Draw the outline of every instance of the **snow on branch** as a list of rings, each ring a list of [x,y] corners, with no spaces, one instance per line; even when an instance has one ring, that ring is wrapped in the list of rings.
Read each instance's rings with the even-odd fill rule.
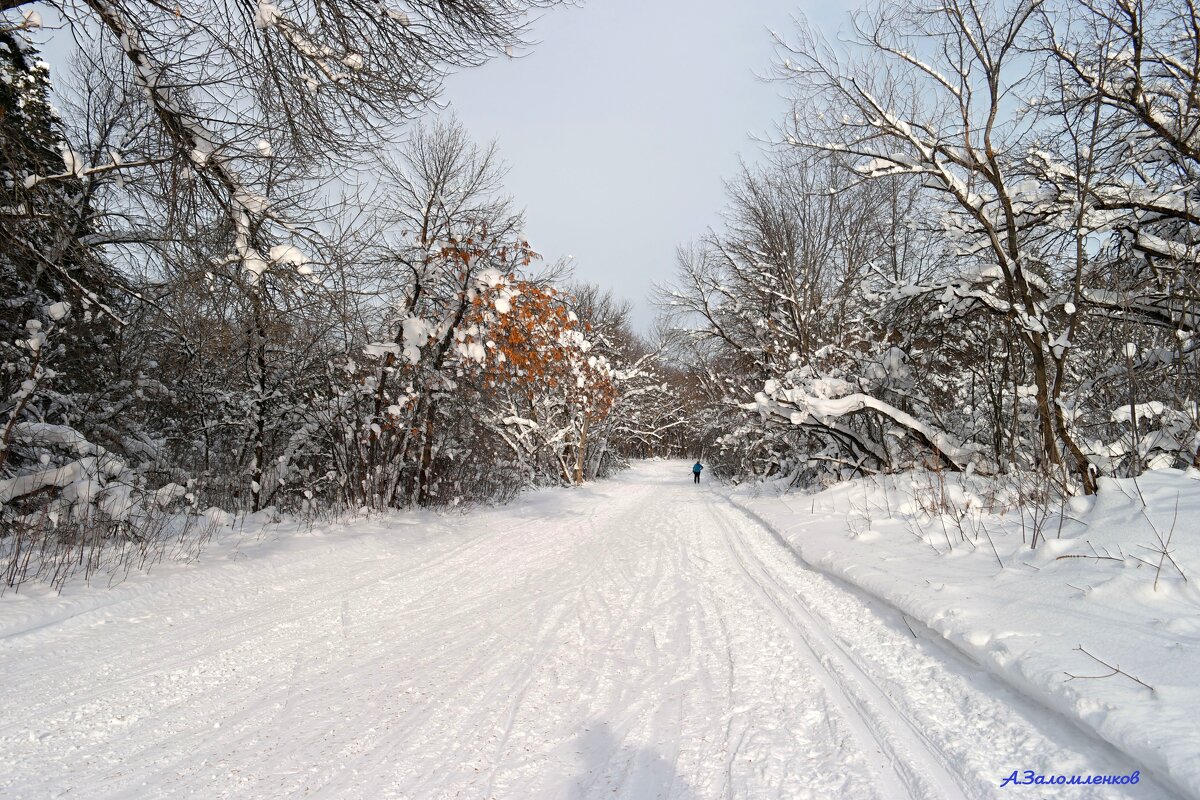
[[[834,397],[820,396],[800,388],[784,389],[771,380],[763,390],[756,394],[754,402],[746,405],[747,410],[755,410],[765,417],[781,418],[796,426],[812,422],[828,427],[833,420],[870,410],[899,425],[917,440],[937,454],[946,466],[955,471],[965,470],[975,452],[974,448],[964,445],[948,433],[941,431],[888,403],[861,392],[854,392]],[[825,389],[827,393],[835,393],[844,383],[822,380],[814,382],[817,389]]]

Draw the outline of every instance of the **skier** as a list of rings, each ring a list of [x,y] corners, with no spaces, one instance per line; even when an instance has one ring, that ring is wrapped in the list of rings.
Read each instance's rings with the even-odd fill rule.
[[[703,466],[698,460],[694,465],[692,469],[694,477],[694,483],[699,484],[700,482],[700,477]]]

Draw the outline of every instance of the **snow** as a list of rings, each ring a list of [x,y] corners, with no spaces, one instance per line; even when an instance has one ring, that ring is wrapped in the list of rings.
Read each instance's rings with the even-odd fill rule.
[[[255,16],[254,23],[255,28],[265,30],[277,25],[282,15],[280,8],[274,4],[263,0],[259,0]]]
[[[471,342],[459,346],[459,352],[465,360],[481,363],[485,361],[487,352],[485,346],[478,342]]]
[[[1006,684],[1122,752],[1184,797],[1200,797],[1200,731],[1195,724],[1200,698],[1194,677],[1200,666],[1200,591],[1167,561],[1156,583],[1158,537],[1171,537],[1171,555],[1189,577],[1200,560],[1200,543],[1182,523],[1200,513],[1199,475],[1164,468],[1133,481],[1103,479],[1098,499],[1073,498],[1059,530],[1056,504],[1043,532],[1049,537],[1033,552],[1021,536],[1032,528],[1032,517],[985,513],[969,480],[982,492],[988,484],[980,478],[916,476],[896,477],[885,493],[876,481],[857,480],[809,497],[737,490],[730,498],[770,526],[806,562],[893,607]],[[1155,687],[1153,692],[1124,675],[1113,675],[1079,648]],[[929,513],[931,497],[946,506],[946,514]]]
[[[45,309],[48,316],[55,321],[59,321],[66,317],[70,310],[70,304],[64,301],[60,301],[48,305]]]
[[[187,495],[187,488],[174,483],[169,483],[154,491],[153,496],[154,502],[161,507],[165,507],[169,505],[174,501]]]
[[[96,458],[88,457],[63,466],[29,472],[11,478],[0,480],[0,503],[7,503],[14,499],[48,487],[63,487],[63,497],[70,501],[91,496],[95,482],[91,476],[95,475],[97,470]]]
[[[429,340],[433,329],[431,324],[426,320],[414,316],[406,319],[402,322],[403,354],[411,364],[417,364],[420,360],[420,350]]]
[[[294,268],[298,274],[305,275],[312,274],[309,257],[295,245],[278,245],[271,248],[268,255],[270,262]]]
[[[1124,405],[1114,408],[1110,415],[1113,422],[1128,424],[1132,422],[1135,416],[1139,419],[1155,418],[1161,416],[1164,412],[1166,407],[1162,402],[1153,401],[1137,404],[1133,406]]]
[[[375,342],[365,345],[363,349],[366,355],[374,357],[383,357],[390,353],[393,354],[398,354],[402,351],[402,347],[396,344]]]
[[[812,381],[813,393],[809,394],[802,388],[776,390],[775,381],[767,380],[764,391],[756,394],[755,401],[744,406],[748,410],[756,410],[765,418],[775,415],[788,420],[797,425],[803,424],[811,417],[828,424],[840,417],[865,409],[872,409],[904,427],[921,435],[947,457],[960,464],[966,464],[975,452],[971,447],[917,419],[909,414],[869,395],[858,392],[836,397],[850,385],[840,379],[817,379]],[[783,395],[787,405],[776,401],[772,396],[778,393]]]
[[[268,262],[265,260],[252,249],[247,248],[244,252],[242,259],[242,266],[249,272],[252,277],[252,283],[257,281],[269,268]]]
[[[482,289],[496,288],[502,286],[505,282],[505,276],[498,270],[493,268],[489,268],[480,271],[475,280],[477,286]]]
[[[198,565],[168,564],[109,589],[70,584],[59,597],[29,586],[0,600],[0,796],[450,798],[854,798],[883,800],[1010,797],[1000,783],[1016,769],[1046,774],[1127,775],[1141,769],[1138,786],[1074,786],[1070,798],[1172,798],[1147,768],[988,675],[953,647],[1038,653],[1038,643],[1004,617],[973,625],[969,642],[905,617],[853,587],[805,566],[775,532],[738,508],[721,488],[691,485],[690,462],[643,462],[611,481],[526,495],[511,507],[442,516],[417,511],[334,525],[275,525],[248,536],[214,508],[221,531]],[[791,510],[778,499],[739,497],[762,513],[786,512],[791,542],[812,555],[836,545],[838,572],[865,581],[889,574],[948,615],[975,612],[952,569],[929,575],[940,591],[907,573],[900,542],[851,540],[838,526],[845,514]],[[1150,665],[1164,697],[1165,726],[1186,708],[1188,695]],[[1066,624],[1043,612],[1038,626],[1096,623],[1068,603]],[[1161,759],[1175,756],[1194,742],[1189,728]],[[958,559],[959,572],[976,574],[974,560]],[[1113,682],[1092,681],[1093,691],[1113,690]],[[1187,599],[1174,589],[1169,604]]]
[[[14,441],[20,442],[35,443],[41,446],[54,446],[66,448],[78,455],[102,455],[105,451],[87,440],[80,432],[68,426],[37,422],[18,422],[12,426],[12,437]]]
[[[63,146],[62,155],[66,172],[77,177],[82,177],[86,169],[86,164],[81,155],[77,152],[68,147]]]
[[[110,518],[120,520],[128,519],[130,515],[137,506],[137,502],[133,487],[120,483],[111,483],[105,486],[97,504],[100,509]]]

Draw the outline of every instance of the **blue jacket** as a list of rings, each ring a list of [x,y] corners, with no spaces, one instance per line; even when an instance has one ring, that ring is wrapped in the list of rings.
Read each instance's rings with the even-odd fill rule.
[[[693,473],[698,474],[702,471],[703,467],[701,463],[697,462],[693,467]]]

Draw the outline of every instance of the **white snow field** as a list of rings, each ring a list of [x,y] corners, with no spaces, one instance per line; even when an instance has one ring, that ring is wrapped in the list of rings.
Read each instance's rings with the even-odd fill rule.
[[[694,486],[684,462],[645,462],[609,481],[528,495],[507,508],[455,516],[401,515],[207,554],[204,563],[134,576],[114,589],[73,586],[60,596],[27,591],[0,599],[0,797],[9,798],[823,798],[1170,798],[1179,796],[1127,756],[998,682],[918,624],[915,637],[899,613],[803,565],[770,531],[708,485]],[[1127,776],[1141,769],[1137,785],[1000,785],[1014,770],[1048,776]]]

